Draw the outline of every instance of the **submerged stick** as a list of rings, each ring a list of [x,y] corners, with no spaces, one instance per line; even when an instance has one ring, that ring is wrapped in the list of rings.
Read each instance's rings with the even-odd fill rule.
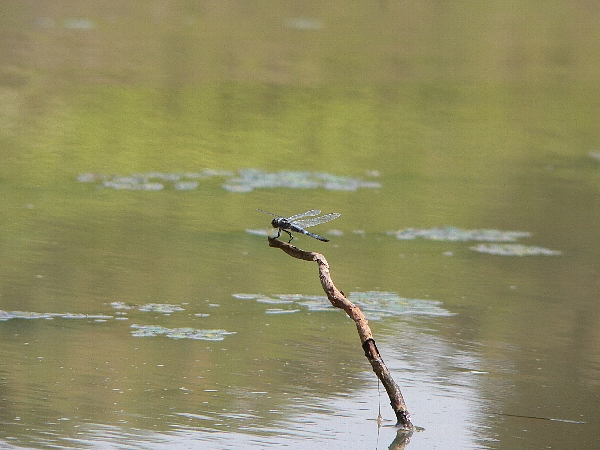
[[[292,257],[303,260],[317,262],[319,270],[319,275],[322,286],[329,300],[333,306],[344,310],[351,319],[355,322],[364,352],[375,373],[380,380],[386,391],[397,419],[397,425],[410,430],[414,428],[410,420],[410,416],[399,387],[394,381],[381,356],[376,346],[368,321],[360,309],[346,298],[344,294],[336,288],[331,278],[328,262],[322,254],[302,250],[288,243],[283,242],[275,238],[268,237],[270,247],[279,248]]]

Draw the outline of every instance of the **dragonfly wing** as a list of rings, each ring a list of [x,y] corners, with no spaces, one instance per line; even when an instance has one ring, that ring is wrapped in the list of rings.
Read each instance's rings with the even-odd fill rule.
[[[331,214],[326,214],[322,216],[303,220],[298,220],[293,221],[294,224],[302,228],[305,228],[328,222],[337,218],[342,214],[336,213],[329,213]]]
[[[317,216],[322,211],[318,210],[310,210],[304,213],[295,215],[288,218],[286,219],[289,221],[294,221],[295,219],[299,219],[303,217],[312,216]]]
[[[268,212],[261,209],[257,209],[257,211],[263,212],[263,213],[277,217],[284,217],[282,216]]]

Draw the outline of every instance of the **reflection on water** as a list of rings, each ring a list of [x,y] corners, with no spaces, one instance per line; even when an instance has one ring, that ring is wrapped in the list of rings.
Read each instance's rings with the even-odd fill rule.
[[[79,377],[91,375],[82,369],[72,370],[64,361],[59,364],[67,377],[59,377],[55,371],[45,369],[50,382],[40,381],[32,395],[45,395],[46,402],[55,403],[58,390],[52,383],[66,383],[70,402],[79,407],[46,412],[46,423],[32,425],[30,414],[25,410],[5,420],[7,436],[20,435],[19,442],[37,447],[68,446],[101,448],[107,446],[142,448],[263,448],[267,446],[283,446],[296,449],[318,449],[324,446],[356,449],[367,447],[377,441],[388,446],[397,436],[384,392],[378,392],[377,382],[372,374],[351,360],[362,357],[358,343],[350,351],[329,338],[320,343],[318,334],[312,339],[294,343],[284,334],[263,341],[267,347],[277,345],[277,339],[294,350],[288,357],[279,352],[271,363],[265,360],[250,365],[225,352],[212,361],[204,359],[191,370],[184,365],[177,370],[174,359],[157,345],[134,347],[117,366],[103,353],[94,368],[98,375],[87,389],[100,389],[108,402],[92,405],[83,401]],[[405,324],[406,335],[399,340],[381,339],[380,346],[406,397],[413,402],[412,413],[417,425],[428,425],[423,435],[413,436],[415,448],[427,448],[431,441],[444,441],[450,435],[460,448],[474,448],[478,431],[470,424],[480,407],[477,390],[477,377],[453,370],[450,364],[436,362],[436,357],[473,369],[481,364],[473,350],[461,349],[456,356],[451,343],[419,331],[419,325]],[[376,419],[380,407],[387,425],[378,430]],[[34,362],[40,367],[59,363],[49,358]],[[330,385],[336,394],[323,396],[322,385]],[[29,424],[29,430],[19,432],[17,424],[22,421]],[[283,376],[276,384],[267,369]],[[412,363],[400,354],[421,356]],[[155,360],[150,357],[150,350],[163,355]],[[209,377],[214,370],[224,379]],[[91,417],[93,406],[102,407]],[[231,378],[220,367],[237,375]],[[39,413],[40,405],[29,403]],[[246,365],[246,371],[241,371],[240,363]],[[453,416],[451,420],[446,416],[450,410]]]

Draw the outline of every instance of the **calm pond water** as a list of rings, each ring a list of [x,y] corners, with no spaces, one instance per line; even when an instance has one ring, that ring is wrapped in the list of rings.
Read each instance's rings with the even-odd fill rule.
[[[0,75],[0,337],[0,448],[286,448],[537,449],[597,449],[600,445],[600,153],[600,7],[588,2],[512,3],[375,2],[227,3],[182,2],[64,3],[2,3]],[[354,324],[323,297],[316,266],[268,247],[269,220],[258,208],[289,216],[315,207],[342,217],[313,229],[330,243],[296,235],[294,244],[326,255],[336,284],[365,311],[383,357],[403,393],[414,424],[422,428],[407,443],[397,438],[390,406],[361,349]]]

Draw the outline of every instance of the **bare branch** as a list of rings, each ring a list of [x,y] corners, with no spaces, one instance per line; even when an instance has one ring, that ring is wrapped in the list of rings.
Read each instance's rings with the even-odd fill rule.
[[[339,291],[332,281],[328,262],[322,254],[314,252],[309,252],[274,238],[268,237],[270,247],[279,248],[292,257],[303,260],[317,262],[319,270],[319,277],[324,291],[333,306],[344,310],[351,319],[355,322],[365,355],[371,364],[375,373],[386,390],[397,419],[397,425],[410,430],[414,428],[410,420],[410,416],[399,387],[394,381],[381,356],[376,346],[368,321],[360,309],[346,298],[342,291]]]

